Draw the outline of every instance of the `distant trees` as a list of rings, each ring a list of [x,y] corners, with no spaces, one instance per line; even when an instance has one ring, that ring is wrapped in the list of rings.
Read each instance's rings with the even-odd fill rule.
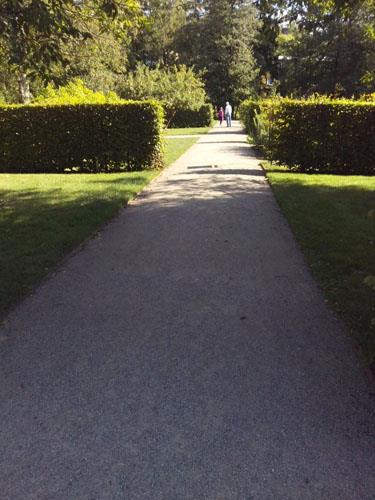
[[[257,17],[262,26],[258,31],[254,46],[254,51],[261,75],[271,74],[275,79],[278,72],[278,55],[277,51],[278,43],[278,37],[281,31],[284,21],[286,2],[281,0],[277,1],[271,0],[255,0],[253,3],[257,10]]]
[[[191,69],[183,65],[163,68],[158,66],[152,69],[143,64],[139,64],[134,71],[128,74],[121,85],[120,92],[121,97],[129,99],[148,99],[150,98],[158,100],[168,107],[192,109],[199,109],[207,100],[207,96],[202,78]]]
[[[259,46],[259,53],[264,56],[259,58],[260,64],[267,68],[280,82],[280,90],[282,94],[306,95],[315,92],[319,93],[349,96],[375,90],[375,0],[305,0],[269,2],[259,0],[258,4],[268,30],[267,43],[264,38],[266,32],[262,30],[264,43]]]
[[[16,102],[18,97],[18,86],[17,77],[15,73],[12,69],[9,63],[9,49],[7,45],[0,39],[0,102],[4,101],[9,102]]]
[[[76,78],[82,79],[88,87],[98,91],[107,92],[111,90],[117,91],[120,84],[123,79],[128,61],[128,45],[129,41],[128,37],[122,38],[118,37],[110,31],[103,31],[101,25],[97,21],[91,20],[89,26],[91,37],[84,39],[78,39],[74,38],[65,43],[62,49],[62,54],[64,59],[63,63],[59,62],[55,63],[51,68],[51,80],[57,85],[65,85],[72,80]]]
[[[253,50],[254,42],[259,24],[256,19],[256,12],[251,3],[245,0],[208,0],[206,4],[206,14],[202,20],[201,50],[197,61],[198,67],[206,71],[205,77],[208,92],[213,102],[217,105],[223,105],[227,99],[236,107],[246,97],[254,94],[254,83],[258,72]]]
[[[209,97],[217,105],[221,104],[230,99],[235,105],[243,99],[254,93],[254,81],[257,74],[256,63],[253,52],[253,45],[259,24],[256,18],[256,11],[250,0],[149,0],[141,3],[147,20],[133,44],[130,58],[136,62],[140,60],[149,67],[166,67],[176,64],[183,64],[189,67],[193,67],[202,74]]]
[[[204,83],[206,91],[215,105],[222,105],[227,99],[236,105],[245,98],[263,91],[278,92],[284,95],[308,95],[315,92],[348,96],[375,92],[375,0],[31,0],[0,0],[0,97],[10,102],[26,102],[49,82],[64,86],[74,78],[80,78],[92,90],[124,92],[130,80],[128,75],[154,69],[163,70],[181,65],[193,70]]]
[[[133,41],[129,55],[131,68],[137,65],[140,61],[152,68],[158,66],[167,66],[179,63],[179,56],[176,50],[176,37],[178,32],[186,24],[186,6],[182,1],[170,0],[147,0],[141,2],[142,9],[144,16],[144,21],[136,37]]]

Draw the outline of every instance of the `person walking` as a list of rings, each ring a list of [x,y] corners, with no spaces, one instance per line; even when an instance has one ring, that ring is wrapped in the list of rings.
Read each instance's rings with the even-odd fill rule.
[[[218,112],[218,117],[220,125],[221,127],[224,117],[224,112],[223,107],[220,107],[219,111]]]
[[[229,102],[226,102],[225,113],[225,117],[227,125],[227,127],[231,127],[232,109],[232,107]]]

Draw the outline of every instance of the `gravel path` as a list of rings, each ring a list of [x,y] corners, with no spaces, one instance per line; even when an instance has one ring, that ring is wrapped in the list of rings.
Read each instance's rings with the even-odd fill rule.
[[[153,183],[145,192],[17,308],[0,330],[1,383],[0,388],[0,500],[212,499],[329,500],[373,499],[375,490],[374,415],[373,389],[369,385],[340,323],[326,307],[320,291],[312,279],[259,166],[237,123],[231,128],[213,129]]]

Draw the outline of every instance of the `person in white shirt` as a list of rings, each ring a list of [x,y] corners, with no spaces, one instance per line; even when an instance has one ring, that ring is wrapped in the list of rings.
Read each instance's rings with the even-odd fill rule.
[[[227,125],[227,127],[231,127],[232,108],[232,106],[228,103],[230,102],[226,102],[225,113],[225,117]]]

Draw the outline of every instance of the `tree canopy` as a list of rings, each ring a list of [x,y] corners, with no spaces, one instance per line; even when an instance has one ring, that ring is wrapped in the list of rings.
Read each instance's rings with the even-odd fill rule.
[[[314,92],[339,95],[357,95],[365,91],[374,89],[375,79],[375,5],[373,0],[312,0],[288,2],[288,10],[284,18],[289,22],[288,29],[281,27],[277,42],[276,52],[279,58],[278,76],[281,82],[281,91],[285,94],[308,94]]]
[[[193,109],[199,109],[207,100],[207,96],[202,78],[191,69],[183,65],[167,67],[163,68],[159,66],[153,69],[143,64],[138,64],[134,72],[129,73],[125,79],[121,87],[120,92],[121,97],[129,99],[155,99],[170,107]]]
[[[17,73],[19,85],[20,98],[24,103],[30,99],[29,79],[37,77],[47,81],[50,77],[55,64],[59,63],[63,65],[67,63],[66,57],[65,44],[74,39],[83,41],[94,37],[94,33],[90,28],[94,19],[99,24],[101,31],[109,31],[119,37],[124,36],[136,21],[139,6],[135,0],[83,0],[79,2],[75,0],[2,0],[0,7],[0,39],[6,47],[6,62],[9,68]]]
[[[26,102],[49,82],[59,85],[67,85],[72,79],[79,78],[92,90],[124,92],[129,82],[129,75],[149,70],[172,70],[176,66],[183,66],[199,75],[209,97],[215,105],[221,105],[228,99],[235,105],[245,98],[264,91],[299,96],[321,93],[348,96],[375,92],[375,0],[58,0],[3,0],[0,4],[0,97],[10,102],[19,101]]]

